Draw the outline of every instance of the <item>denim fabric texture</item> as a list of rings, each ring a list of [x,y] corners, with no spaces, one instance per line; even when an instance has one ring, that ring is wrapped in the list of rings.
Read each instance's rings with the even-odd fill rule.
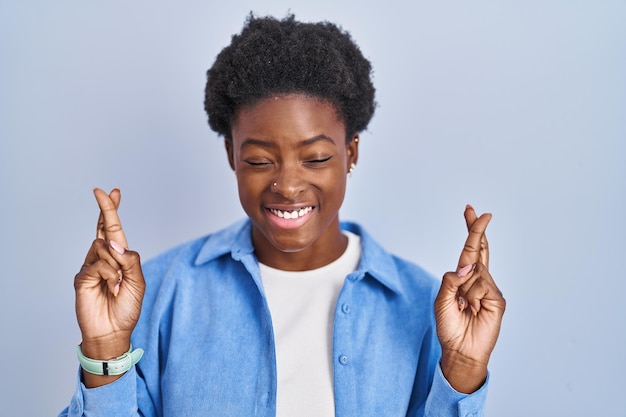
[[[132,338],[133,347],[142,347],[146,352],[140,362],[120,379],[103,387],[88,390],[80,381],[70,404],[59,416],[198,416],[275,417],[276,371],[272,324],[251,239],[251,223],[246,219],[224,230],[177,247],[145,263],[143,269],[147,285],[141,316]],[[387,253],[356,223],[342,223],[342,228],[361,236],[362,254],[357,270],[347,276],[336,305],[333,338],[333,357],[336,416],[443,416],[479,417],[483,415],[487,384],[471,395],[460,394],[451,388],[439,368],[440,348],[436,334],[433,305],[440,283],[418,266]]]

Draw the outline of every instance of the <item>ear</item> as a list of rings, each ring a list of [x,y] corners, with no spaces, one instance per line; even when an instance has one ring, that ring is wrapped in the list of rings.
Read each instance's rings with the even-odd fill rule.
[[[235,171],[233,148],[232,139],[230,140],[226,138],[224,141],[224,143],[229,163],[230,166],[233,171]]]
[[[359,140],[359,135],[357,132],[347,145],[347,163],[348,169],[353,164],[357,165],[358,157]]]

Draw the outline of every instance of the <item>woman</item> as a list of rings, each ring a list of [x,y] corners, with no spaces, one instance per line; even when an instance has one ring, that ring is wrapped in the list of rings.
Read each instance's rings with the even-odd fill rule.
[[[173,249],[141,266],[138,253],[129,250],[117,213],[121,192],[94,190],[101,211],[98,234],[75,281],[77,316],[83,339],[78,351],[82,368],[77,392],[63,415],[224,416],[361,416],[482,415],[486,392],[488,360],[497,338],[506,303],[488,271],[488,250],[485,231],[491,215],[478,216],[469,205],[464,212],[469,234],[455,272],[445,273],[441,285],[417,266],[386,253],[358,224],[340,223],[338,215],[346,189],[346,177],[358,163],[359,133],[366,128],[374,112],[374,88],[370,79],[371,66],[347,33],[328,23],[302,24],[290,16],[282,20],[249,17],[243,29],[219,55],[208,73],[205,101],[210,126],[224,137],[227,157],[237,179],[240,200],[248,218],[221,231]]]

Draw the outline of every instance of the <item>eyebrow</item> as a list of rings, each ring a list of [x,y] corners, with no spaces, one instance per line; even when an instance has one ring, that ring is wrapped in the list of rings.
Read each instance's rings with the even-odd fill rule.
[[[248,138],[241,143],[240,150],[247,146],[255,145],[267,148],[275,148],[276,146],[274,142],[258,139],[252,138]],[[331,143],[334,145],[335,143],[331,138],[322,134],[300,141],[297,146],[300,147],[304,147],[310,145],[319,141],[323,141]]]

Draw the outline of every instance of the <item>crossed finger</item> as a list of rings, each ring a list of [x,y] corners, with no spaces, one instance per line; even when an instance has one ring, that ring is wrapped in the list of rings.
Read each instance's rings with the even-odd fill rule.
[[[124,232],[117,212],[121,199],[121,194],[119,189],[113,189],[109,194],[98,188],[94,188],[94,194],[100,209],[100,214],[97,226],[97,237],[109,241],[114,241],[118,243],[124,248],[128,248],[126,237]]]
[[[469,233],[460,256],[456,271],[458,271],[470,265],[480,262],[487,266],[489,257],[487,240],[485,235],[485,231],[492,217],[491,213],[485,213],[478,217],[472,207],[468,205],[464,214],[468,228]]]
[[[483,234],[480,245],[479,260],[482,264],[489,268],[489,248],[487,239],[484,233]],[[464,212],[464,216],[468,232],[470,231],[473,224],[478,218],[474,209],[471,205],[467,204]]]

